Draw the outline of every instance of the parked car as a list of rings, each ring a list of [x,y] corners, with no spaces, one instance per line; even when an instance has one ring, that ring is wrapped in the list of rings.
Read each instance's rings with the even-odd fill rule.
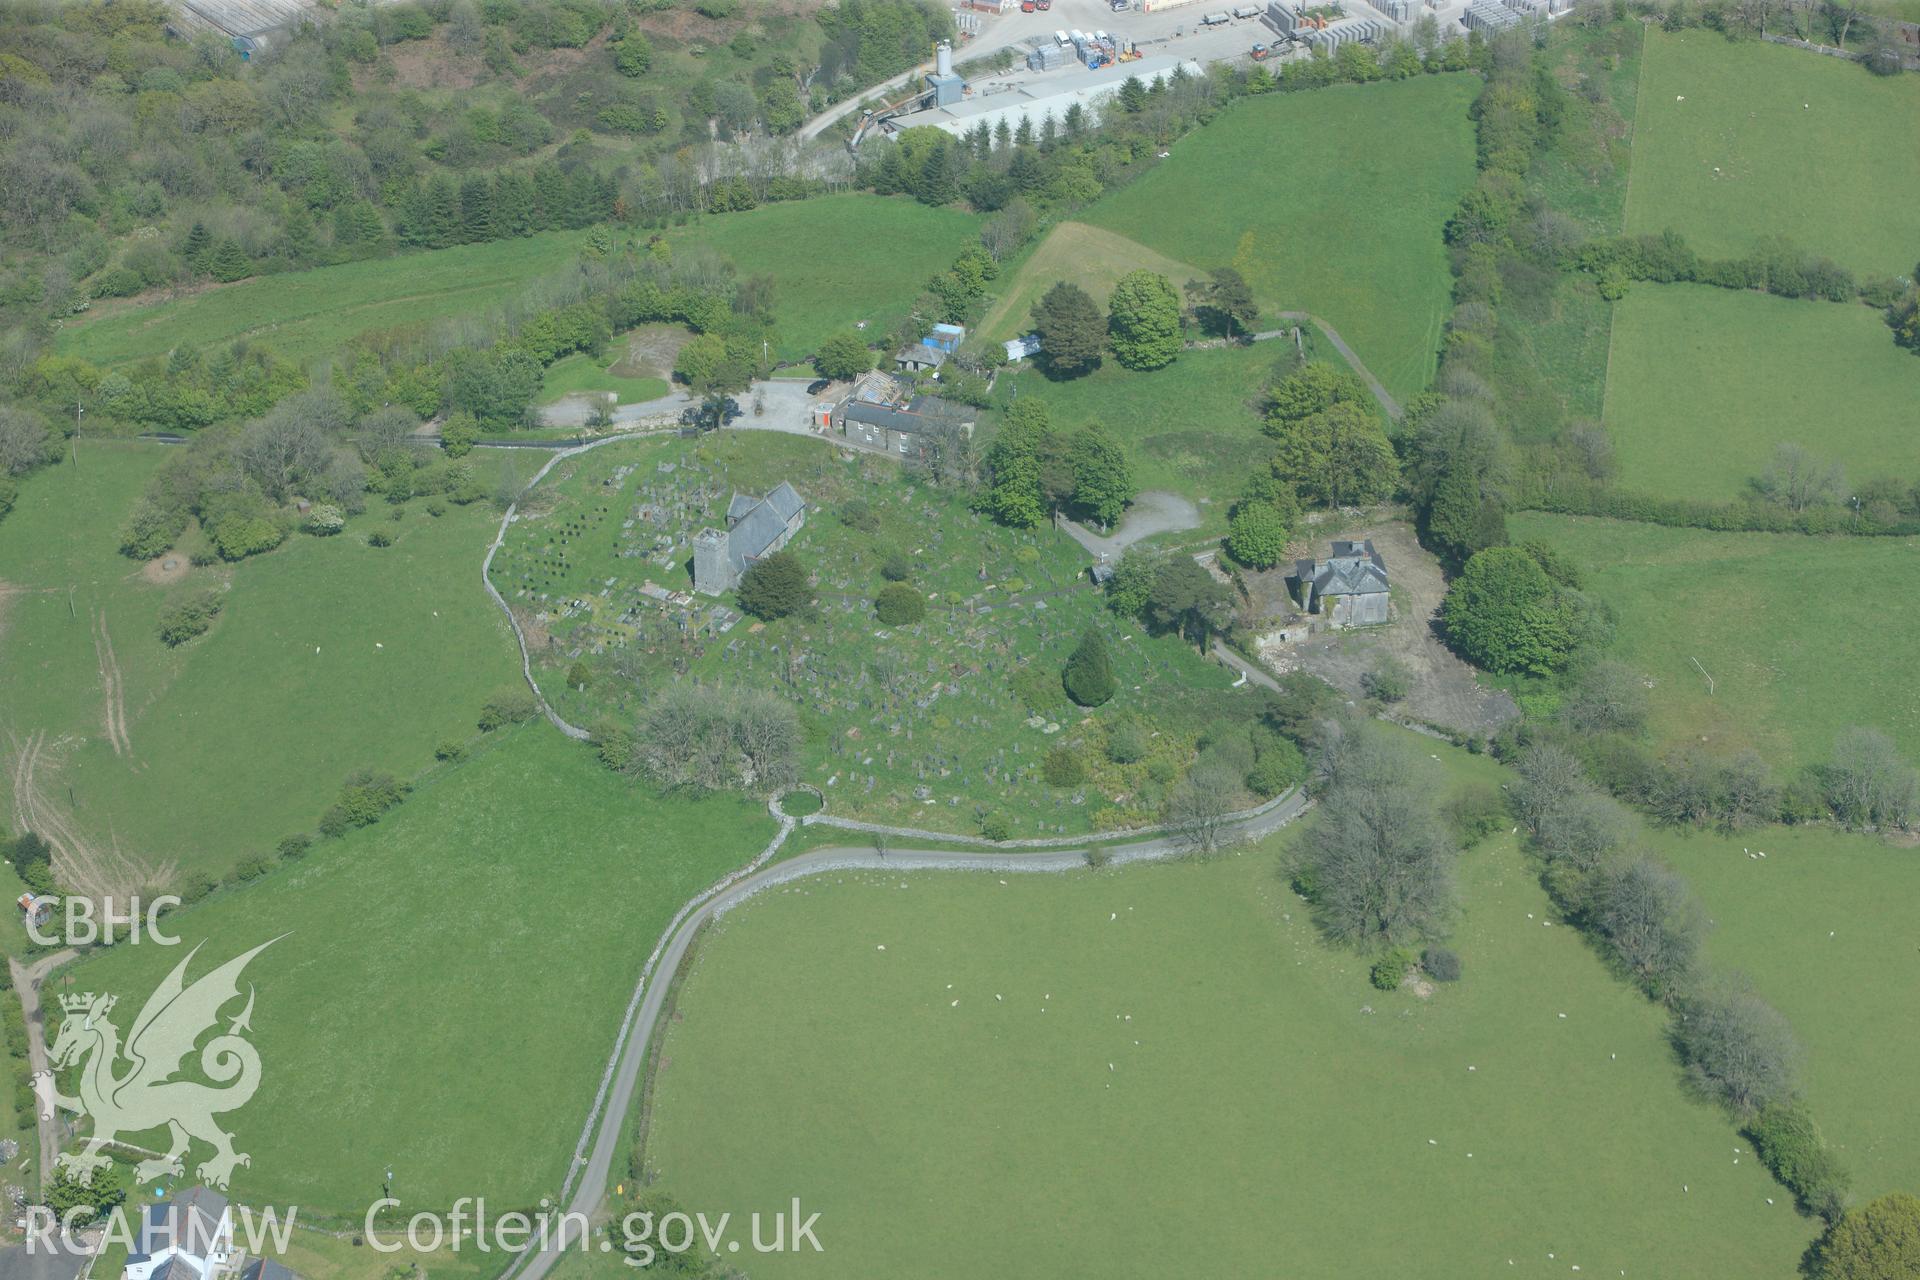
[[[1266,45],[1262,43],[1256,43],[1252,46],[1251,55],[1255,61],[1264,61],[1269,55],[1270,51]]]
[[[832,379],[822,378],[809,383],[805,392],[810,396],[816,396],[832,385]]]

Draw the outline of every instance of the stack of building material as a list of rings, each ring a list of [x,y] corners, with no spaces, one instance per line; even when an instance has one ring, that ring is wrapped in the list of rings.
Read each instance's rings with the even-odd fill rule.
[[[1030,70],[1037,71],[1055,70],[1065,64],[1065,52],[1063,47],[1057,44],[1049,43],[1033,50],[1028,54],[1027,63]]]
[[[1504,30],[1518,24],[1522,17],[1520,13],[1494,0],[1471,0],[1461,20],[1470,31],[1477,31],[1488,34]]]

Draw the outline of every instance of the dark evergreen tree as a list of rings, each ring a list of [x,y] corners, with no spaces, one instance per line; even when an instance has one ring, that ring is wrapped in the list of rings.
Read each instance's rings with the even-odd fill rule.
[[[1110,655],[1105,640],[1097,630],[1089,630],[1066,662],[1062,678],[1065,691],[1074,702],[1083,707],[1100,706],[1111,700],[1117,690],[1117,681],[1113,674]]]
[[[494,221],[495,209],[493,188],[484,176],[472,175],[463,180],[459,189],[460,221],[461,225],[460,238],[467,242],[479,242],[491,240],[499,234]]]
[[[933,206],[940,206],[952,203],[959,194],[954,172],[955,162],[950,145],[936,145],[929,150],[923,162],[914,191],[916,198],[922,203]]]
[[[229,237],[220,241],[209,262],[209,271],[215,279],[224,282],[234,282],[252,274],[252,264],[238,242]]]
[[[1054,285],[1033,309],[1033,323],[1041,341],[1040,363],[1051,376],[1062,378],[1076,377],[1091,371],[1098,366],[1106,332],[1106,321],[1094,300],[1079,286],[1064,281]]]
[[[196,221],[191,227],[183,244],[181,252],[182,256],[195,272],[204,272],[207,268],[214,247],[212,235],[202,223]]]
[[[423,188],[411,230],[417,242],[431,248],[441,248],[457,243],[460,233],[459,195],[452,178],[444,174],[435,174]]]
[[[773,620],[805,611],[810,606],[811,590],[807,572],[795,553],[789,550],[782,550],[751,565],[742,578],[738,591],[739,604],[746,613],[763,620]]]
[[[503,173],[496,177],[494,184],[492,222],[496,234],[502,237],[528,235],[534,228],[534,192],[531,180],[523,174]]]
[[[533,224],[537,231],[563,226],[567,203],[568,187],[566,175],[557,165],[549,161],[535,168],[532,178],[535,196]]]

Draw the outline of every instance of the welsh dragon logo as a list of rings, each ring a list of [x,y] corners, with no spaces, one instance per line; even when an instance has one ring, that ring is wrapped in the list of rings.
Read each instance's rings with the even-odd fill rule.
[[[212,1146],[214,1154],[195,1171],[209,1186],[225,1189],[236,1166],[250,1164],[250,1156],[233,1150],[232,1135],[215,1123],[214,1115],[238,1109],[252,1097],[260,1081],[259,1053],[240,1033],[249,1031],[255,991],[248,984],[245,1007],[198,1051],[200,1072],[215,1084],[176,1078],[203,1034],[217,1025],[222,1008],[240,996],[239,976],[249,961],[277,938],[244,953],[187,986],[183,978],[199,947],[195,947],[154,991],[134,1021],[123,1044],[110,1016],[118,997],[91,993],[62,996],[61,1006],[65,1016],[48,1058],[55,1070],[82,1061],[77,1099],[58,1093],[48,1072],[39,1077],[43,1108],[60,1107],[92,1118],[93,1129],[78,1152],[61,1154],[58,1161],[87,1185],[95,1170],[109,1163],[101,1148],[164,1125],[171,1134],[166,1156],[142,1161],[135,1170],[138,1182],[181,1175],[192,1138]]]

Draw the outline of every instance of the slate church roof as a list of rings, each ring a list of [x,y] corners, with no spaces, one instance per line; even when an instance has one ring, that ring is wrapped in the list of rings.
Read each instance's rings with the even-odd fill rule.
[[[805,508],[804,502],[790,484],[784,481],[763,499],[755,499],[743,494],[732,495],[728,510],[728,558],[736,573],[743,572],[748,564],[764,556],[768,550],[787,530],[790,521]]]

